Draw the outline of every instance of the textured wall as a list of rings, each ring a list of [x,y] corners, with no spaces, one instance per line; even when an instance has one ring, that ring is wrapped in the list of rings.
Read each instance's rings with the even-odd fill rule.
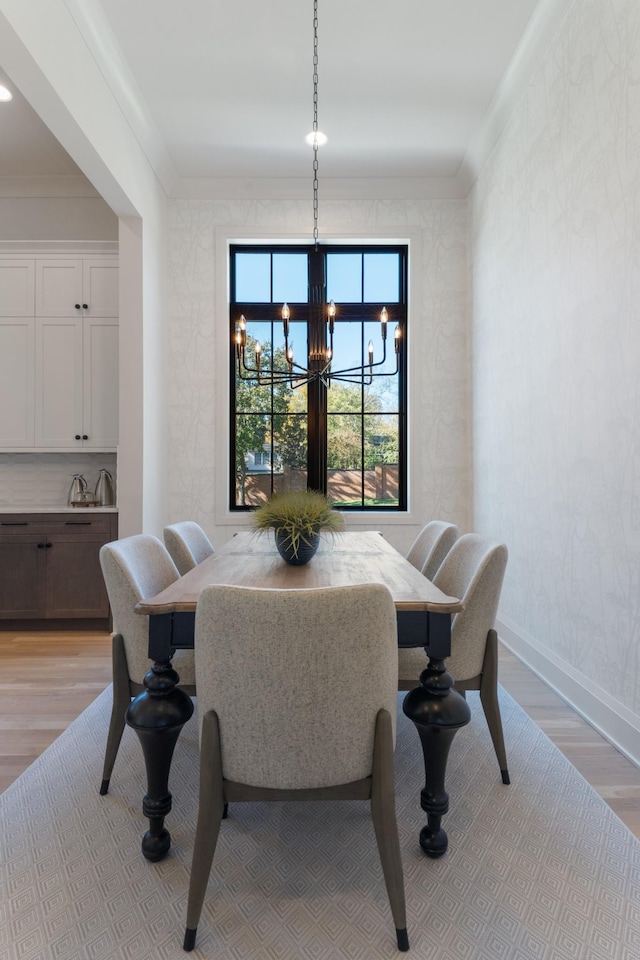
[[[451,518],[466,527],[469,521],[470,493],[469,459],[468,292],[468,215],[465,201],[324,202],[321,212],[321,230],[324,236],[414,236],[410,266],[414,276],[410,314],[413,357],[411,440],[415,468],[411,502],[416,518],[414,525],[385,526],[386,535],[400,548],[410,544],[420,519]],[[216,232],[228,225],[231,237],[271,236],[276,239],[308,235],[311,225],[311,203],[294,201],[228,202],[181,200],[170,204],[169,255],[169,334],[167,375],[169,388],[169,511],[172,519],[197,518],[214,536],[227,538],[239,521],[223,517],[228,494],[217,465],[228,460],[224,428],[227,416],[224,391],[217,392],[216,378],[227,378],[227,333],[219,341],[219,325],[226,331],[228,322],[226,311],[221,315],[216,284],[221,273],[215,256],[226,258],[224,244],[216,250]]]
[[[473,321],[475,526],[509,544],[510,556],[502,599],[503,620],[525,639],[583,676],[586,684],[640,716],[640,9],[636,0],[583,0],[574,4],[529,85],[473,192]]]

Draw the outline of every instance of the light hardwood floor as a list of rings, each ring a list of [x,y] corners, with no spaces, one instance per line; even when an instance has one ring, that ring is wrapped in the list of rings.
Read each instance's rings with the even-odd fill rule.
[[[79,631],[16,632],[0,631],[0,792],[8,787],[33,760],[92,702],[111,680],[111,645],[108,633]],[[640,839],[640,771],[584,721],[515,657],[501,647],[500,652],[500,681],[506,689],[567,757],[635,835]]]

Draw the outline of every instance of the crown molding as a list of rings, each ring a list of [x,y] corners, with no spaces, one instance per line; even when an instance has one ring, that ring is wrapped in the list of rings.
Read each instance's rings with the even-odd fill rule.
[[[117,257],[119,249],[118,241],[0,241],[0,255],[6,257],[21,258],[39,256],[55,257],[66,256],[90,256],[107,255]]]
[[[458,177],[410,178],[325,178],[320,181],[321,200],[384,200],[461,199],[465,197],[470,185],[462,174]],[[238,200],[311,200],[311,180],[304,178],[177,178],[170,195],[174,199],[194,199],[219,201]]]
[[[479,133],[471,142],[463,160],[460,173],[471,189],[501,136],[532,78],[575,0],[540,0],[527,26],[490,105]]]

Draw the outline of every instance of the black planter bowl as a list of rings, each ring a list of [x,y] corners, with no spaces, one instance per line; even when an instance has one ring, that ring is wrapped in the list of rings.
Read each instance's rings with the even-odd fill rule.
[[[275,538],[278,551],[281,557],[288,563],[292,565],[303,565],[310,561],[317,551],[320,541],[320,534],[310,536],[307,541],[299,539],[297,553],[295,553],[288,535],[282,531],[276,531]]]

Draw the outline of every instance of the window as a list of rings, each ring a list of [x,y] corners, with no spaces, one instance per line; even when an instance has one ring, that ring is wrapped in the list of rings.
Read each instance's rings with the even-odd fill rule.
[[[406,510],[406,450],[407,246],[236,246],[231,247],[230,260],[231,465],[230,508],[245,510],[265,500],[272,492],[310,487],[325,492],[338,507],[351,510]],[[256,349],[260,357],[260,370],[288,370],[282,319],[283,302],[290,308],[288,345],[292,348],[295,362],[306,368],[309,357],[322,356],[322,368],[328,342],[327,303],[336,302],[331,373],[368,364],[371,340],[376,374],[371,383],[359,375],[348,378],[357,382],[314,379],[304,386],[294,386],[286,377],[277,383],[259,382],[239,372],[235,341],[241,316],[246,320],[246,366],[256,369]],[[388,313],[388,335],[383,349],[381,312],[385,306]],[[394,335],[396,325],[402,330],[397,350]]]

